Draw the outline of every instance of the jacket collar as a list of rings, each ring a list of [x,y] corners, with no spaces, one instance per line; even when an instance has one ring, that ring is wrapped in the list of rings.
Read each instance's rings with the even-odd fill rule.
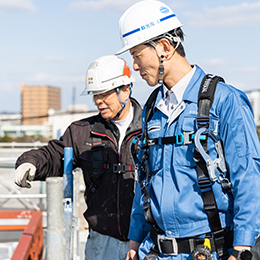
[[[93,133],[97,133],[103,135],[105,134],[114,140],[114,139],[118,140],[119,136],[119,132],[117,128],[114,123],[110,120],[106,120],[100,115],[102,114],[98,114],[97,119],[93,125],[92,127],[92,131]],[[134,108],[134,116],[129,128],[126,134],[127,134],[134,131],[141,130],[141,119],[142,111],[141,107],[137,101],[133,98],[131,98],[131,102]]]
[[[205,72],[197,65],[193,65],[197,68],[196,69],[193,76],[190,81],[183,95],[183,100],[192,102],[197,103],[199,87],[200,87],[200,84],[196,84],[197,82],[201,82],[204,76],[205,76]],[[161,99],[162,99],[164,94],[163,91],[163,85],[161,85],[156,100],[154,107],[154,110]]]
[[[188,101],[196,103],[198,102],[198,93],[200,86],[200,84],[202,80],[205,75],[204,71],[198,66],[196,65],[194,65],[196,68],[195,72],[188,85],[183,95],[183,99],[184,101]],[[199,83],[199,84],[196,83],[200,82]]]

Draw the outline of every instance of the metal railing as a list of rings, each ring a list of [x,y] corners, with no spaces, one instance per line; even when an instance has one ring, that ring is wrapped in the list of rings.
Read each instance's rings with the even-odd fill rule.
[[[43,143],[39,141],[35,141],[37,142],[28,142],[24,143],[14,142],[0,142],[0,148],[38,148],[47,144],[48,143]]]
[[[73,149],[67,146],[64,150],[64,172],[63,177],[50,177],[46,179],[46,191],[42,194],[22,194],[19,188],[9,183],[0,175],[0,182],[9,192],[9,194],[0,194],[0,207],[11,199],[18,199],[28,210],[28,205],[37,211],[42,212],[40,207],[31,201],[31,199],[46,199],[47,211],[47,226],[45,222],[44,227],[46,227],[46,235],[44,243],[44,248],[46,248],[45,260],[50,260],[54,259],[65,260],[80,260],[79,243],[79,234],[78,203],[73,204],[73,201],[77,201],[81,191],[78,179],[79,174],[81,174],[81,169],[77,169],[73,171],[72,163],[73,161]],[[26,258],[18,258],[23,260],[32,259],[37,259],[30,256],[27,259],[28,253],[26,253]],[[26,241],[32,246],[31,241]]]
[[[73,163],[73,149],[70,147],[64,147],[64,163],[63,186],[63,190],[61,187],[61,181],[59,177],[47,178],[47,249],[47,256],[46,260],[58,259],[61,260],[75,260],[79,259],[79,229],[77,213],[77,209],[73,202],[76,192],[74,189]],[[59,241],[59,249],[57,249],[57,241]],[[63,197],[63,206],[62,203],[62,199]]]
[[[47,187],[47,219],[46,242],[46,260],[54,259],[65,260],[65,233],[64,222],[63,199],[63,179],[59,177],[51,177],[46,179]]]
[[[36,260],[42,260],[43,258],[43,239],[42,218],[42,213],[41,211],[38,211],[34,212],[31,219],[29,223],[24,230],[24,231],[15,250],[11,259],[12,260],[29,260],[27,259]]]
[[[10,192],[7,194],[0,194],[0,209],[5,204],[11,199],[17,199],[24,207],[28,208],[28,204],[36,210],[40,210],[40,207],[31,201],[30,199],[39,199],[46,198],[46,194],[22,194],[22,193],[18,188],[13,186],[0,175],[0,184],[1,184]]]

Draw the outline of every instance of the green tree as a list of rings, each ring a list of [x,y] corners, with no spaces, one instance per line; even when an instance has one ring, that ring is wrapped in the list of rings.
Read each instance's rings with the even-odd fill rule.
[[[4,136],[0,138],[0,142],[10,142],[27,143],[39,141],[44,143],[49,141],[52,138],[47,138],[40,135],[34,135],[28,136],[30,135],[25,135],[18,137],[11,137],[7,135]]]
[[[0,142],[12,142],[13,140],[13,138],[9,137],[11,136],[6,135],[0,138]]]

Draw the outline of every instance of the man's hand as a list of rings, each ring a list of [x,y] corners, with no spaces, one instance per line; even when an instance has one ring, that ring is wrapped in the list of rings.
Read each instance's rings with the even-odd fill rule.
[[[234,249],[239,250],[237,251],[247,250],[251,251],[251,247],[249,246],[234,246]],[[228,259],[229,260],[239,260],[237,258],[231,255],[230,256]]]
[[[31,184],[27,181],[31,181],[34,179],[36,171],[36,167],[33,164],[29,163],[22,163],[15,171],[15,183],[20,187],[22,187],[31,188]]]
[[[138,260],[138,249],[140,245],[140,243],[130,240],[130,244],[128,253],[127,254],[126,260]]]

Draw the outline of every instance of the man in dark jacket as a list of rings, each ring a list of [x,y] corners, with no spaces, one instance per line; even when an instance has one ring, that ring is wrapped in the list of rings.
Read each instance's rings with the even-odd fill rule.
[[[134,137],[141,133],[141,108],[137,101],[130,97],[133,79],[129,68],[124,60],[113,55],[100,57],[89,66],[86,77],[86,87],[83,94],[93,94],[94,101],[99,111],[99,115],[73,122],[59,140],[51,140],[48,145],[35,150],[31,150],[21,155],[16,162],[15,182],[19,187],[32,187],[28,181],[37,180],[44,180],[50,176],[63,176],[63,169],[64,147],[73,147],[73,168],[80,167],[83,171],[84,179],[86,187],[85,194],[87,209],[84,215],[89,224],[90,232],[86,245],[85,258],[89,260],[125,259],[129,244],[127,237],[128,233],[134,186],[134,163],[130,151],[130,146]]]

